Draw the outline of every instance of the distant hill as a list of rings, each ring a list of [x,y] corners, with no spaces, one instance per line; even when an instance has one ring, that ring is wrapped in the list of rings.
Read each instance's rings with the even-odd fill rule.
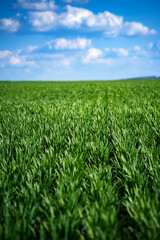
[[[140,76],[142,77],[129,78],[128,79],[128,80],[137,79],[160,79],[160,76]]]

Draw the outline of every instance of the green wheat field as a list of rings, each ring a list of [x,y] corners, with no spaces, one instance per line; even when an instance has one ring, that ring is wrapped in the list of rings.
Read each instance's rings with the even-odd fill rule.
[[[75,240],[93,239],[112,240],[123,239],[127,240],[134,239],[144,240],[149,239],[156,240],[160,239],[160,80],[151,80],[102,81],[90,82],[0,82],[0,239],[24,240],[41,239],[64,239]]]

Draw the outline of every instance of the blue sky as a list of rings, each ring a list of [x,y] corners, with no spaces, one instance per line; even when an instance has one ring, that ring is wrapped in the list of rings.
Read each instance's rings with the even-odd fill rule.
[[[105,80],[155,75],[160,77],[160,0],[111,0],[113,1],[92,0],[16,0],[0,1],[0,80]]]

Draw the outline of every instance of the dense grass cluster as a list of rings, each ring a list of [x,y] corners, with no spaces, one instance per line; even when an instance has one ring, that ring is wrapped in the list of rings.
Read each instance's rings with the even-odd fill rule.
[[[150,239],[155,240],[160,239],[160,113],[160,80],[93,82],[58,83],[50,82],[7,82],[0,82],[0,239],[77,239],[128,239]]]

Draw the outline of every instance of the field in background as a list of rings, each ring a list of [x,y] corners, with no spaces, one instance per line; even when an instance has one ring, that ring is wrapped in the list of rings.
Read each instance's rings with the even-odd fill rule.
[[[160,80],[132,80],[128,81],[96,82],[0,82],[0,239],[83,239],[150,239],[155,240],[160,239],[160,113]]]

